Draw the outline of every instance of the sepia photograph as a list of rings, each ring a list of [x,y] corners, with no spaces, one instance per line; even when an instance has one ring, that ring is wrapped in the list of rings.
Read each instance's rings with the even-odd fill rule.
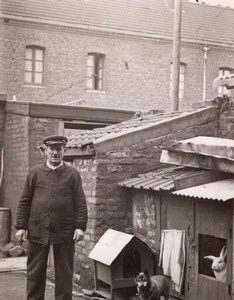
[[[0,0],[0,300],[234,300],[234,243],[233,238],[234,216],[234,0]]]

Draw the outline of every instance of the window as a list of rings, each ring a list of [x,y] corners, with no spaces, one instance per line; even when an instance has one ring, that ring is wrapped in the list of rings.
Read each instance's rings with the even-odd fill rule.
[[[219,238],[215,236],[200,234],[199,235],[199,242],[198,261],[199,265],[198,266],[198,270],[199,274],[202,274],[207,276],[217,278],[218,280],[222,280],[218,277],[216,273],[219,272],[221,276],[221,271],[225,272],[226,270],[227,260],[226,255],[224,250],[227,246],[227,240],[225,239]],[[212,269],[212,263],[214,262],[215,268],[216,272]],[[215,259],[215,258],[219,258],[218,260],[216,259],[219,263],[216,264]]]
[[[104,55],[99,53],[88,53],[87,62],[87,79],[86,83],[87,89],[100,90],[104,89],[103,88],[103,69],[104,59]]]
[[[180,68],[179,85],[179,99],[182,100],[184,96],[184,90],[185,74],[186,64],[182,63],[180,64]],[[172,69],[173,65],[171,62],[170,69],[170,97],[172,97]]]
[[[44,81],[43,75],[44,71],[44,52],[45,52],[44,48],[33,46],[28,46],[26,47],[25,58],[25,83],[28,84],[42,85]]]
[[[219,68],[219,75],[217,76],[226,76],[232,74],[234,70],[230,68]],[[228,90],[225,86],[222,86],[218,87],[218,96],[227,95],[229,95],[230,97],[231,93],[231,90]]]

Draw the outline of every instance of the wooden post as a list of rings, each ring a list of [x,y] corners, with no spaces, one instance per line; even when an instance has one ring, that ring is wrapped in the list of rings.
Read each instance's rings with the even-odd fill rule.
[[[180,48],[181,28],[181,24],[182,4],[182,0],[173,0],[175,1],[174,20],[173,43],[173,55],[172,76],[172,99],[171,108],[172,112],[174,111],[178,111],[179,107],[179,86],[180,66]]]

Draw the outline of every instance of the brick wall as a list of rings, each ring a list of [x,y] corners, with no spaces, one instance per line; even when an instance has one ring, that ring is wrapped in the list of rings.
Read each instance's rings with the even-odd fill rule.
[[[226,138],[230,139],[234,139],[234,108],[232,108],[220,115],[217,125],[217,133],[218,137]]]
[[[4,135],[5,117],[5,99],[6,99],[4,95],[0,95],[0,163],[0,168],[4,168],[4,164],[2,164],[1,159],[2,152],[1,151],[5,151],[4,150]],[[0,189],[0,206],[3,206],[3,187],[1,184]],[[4,154],[4,152],[3,152],[3,156]],[[3,185],[3,182],[2,183]]]
[[[43,138],[49,135],[58,134],[60,119],[34,118],[30,117],[29,106],[31,105],[21,103],[20,105],[12,103],[7,103],[5,120],[4,125],[4,147],[5,151],[4,172],[4,177],[2,189],[2,197],[1,201],[4,206],[10,208],[12,215],[11,219],[12,231],[12,237],[14,240],[14,229],[17,207],[18,203],[26,177],[30,168],[35,165],[43,162],[45,159],[41,154],[37,147],[41,144]]]
[[[82,105],[101,106],[115,108],[146,110],[153,108],[170,110],[169,91],[170,65],[172,58],[172,42],[126,36],[86,32],[73,29],[26,24],[11,21],[7,24],[3,22],[4,32],[4,45],[2,53],[2,69],[5,75],[0,78],[0,91],[7,93],[10,100],[15,93],[18,100],[57,103],[62,103],[79,100],[78,104]],[[193,103],[202,99],[203,59],[203,45],[182,44],[181,55],[181,61],[186,64],[185,79],[185,91],[184,98],[180,103],[180,109],[189,109]],[[45,61],[45,85],[39,88],[24,85],[24,61],[25,49],[26,45],[38,45],[46,48]],[[218,76],[218,67],[234,67],[234,60],[233,51],[212,46],[208,52],[207,69],[207,98],[214,98],[217,94],[217,89],[212,88],[213,79]],[[104,92],[86,92],[86,60],[88,52],[99,52],[105,54],[104,71]]]
[[[10,113],[6,113],[6,123],[4,135],[5,159],[4,166],[5,164],[4,173],[3,189],[4,193],[4,206],[11,208],[12,218],[12,223],[11,221],[12,230],[14,229],[17,204],[19,197],[21,191],[28,171],[29,163],[28,157],[29,153],[28,150],[29,146],[28,133],[28,116],[17,115]]]
[[[38,118],[34,118],[30,117],[29,122],[29,167],[31,167],[37,164],[39,164],[45,161],[45,157],[41,154],[38,148],[41,145],[43,140],[46,136],[55,135],[59,133],[59,124],[62,120],[58,119]]]

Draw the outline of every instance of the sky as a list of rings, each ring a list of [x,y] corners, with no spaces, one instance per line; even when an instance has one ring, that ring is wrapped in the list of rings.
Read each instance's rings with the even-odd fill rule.
[[[234,0],[198,0],[198,2],[203,2],[208,4],[211,5],[217,5],[228,6],[234,8]],[[192,2],[197,2],[196,0],[188,0]]]

